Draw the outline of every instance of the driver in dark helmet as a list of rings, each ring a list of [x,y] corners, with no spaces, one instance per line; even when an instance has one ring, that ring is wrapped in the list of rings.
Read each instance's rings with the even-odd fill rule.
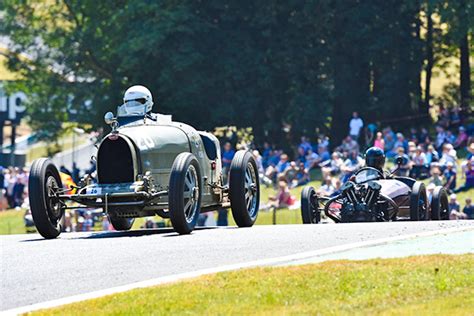
[[[368,149],[367,150],[365,154],[365,162],[367,167],[371,167],[383,172],[386,157],[383,150],[377,147],[372,147]]]
[[[383,174],[384,178],[388,178],[390,177],[389,173],[385,172],[384,168],[386,157],[383,150],[377,147],[372,147],[368,149],[367,150],[365,154],[365,161],[366,167],[370,167],[374,168],[378,170]]]

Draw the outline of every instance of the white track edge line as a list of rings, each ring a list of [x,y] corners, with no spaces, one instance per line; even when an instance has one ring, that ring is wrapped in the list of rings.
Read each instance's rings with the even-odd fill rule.
[[[357,248],[373,246],[414,238],[432,236],[442,234],[474,230],[473,226],[459,227],[436,230],[371,240],[330,247],[313,251],[304,252],[285,256],[227,265],[171,275],[133,283],[101,290],[71,296],[44,302],[11,309],[4,311],[0,311],[0,315],[18,315],[42,309],[47,309],[78,302],[124,292],[135,289],[155,286],[211,274],[261,266],[265,266],[294,261],[335,253],[341,252]]]

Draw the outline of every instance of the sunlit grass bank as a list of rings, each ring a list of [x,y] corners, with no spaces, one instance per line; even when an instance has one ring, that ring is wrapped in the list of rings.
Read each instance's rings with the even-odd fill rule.
[[[84,314],[97,315],[109,314],[120,315],[223,315],[231,314],[244,315],[327,315],[342,314],[371,315],[375,314],[394,315],[471,315],[474,308],[474,254],[456,256],[440,255],[414,257],[399,259],[379,259],[364,261],[335,261],[303,266],[248,269],[205,276],[187,281],[149,288],[140,289],[43,311],[36,314],[45,315],[80,315]]]

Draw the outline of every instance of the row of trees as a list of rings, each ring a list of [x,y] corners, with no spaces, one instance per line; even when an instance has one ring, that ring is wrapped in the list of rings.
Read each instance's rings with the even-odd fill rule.
[[[31,96],[29,107],[32,126],[58,134],[60,123],[71,119],[71,112],[78,122],[101,126],[103,113],[117,106],[125,89],[132,84],[143,84],[151,89],[160,112],[171,113],[178,119],[206,129],[224,125],[252,126],[257,142],[267,138],[283,144],[290,137],[313,133],[316,127],[328,131],[337,141],[347,133],[346,126],[351,112],[357,110],[369,121],[392,120],[397,117],[411,117],[420,122],[429,123],[430,87],[433,71],[450,55],[461,60],[460,102],[467,109],[470,105],[470,80],[469,49],[472,43],[474,7],[470,0],[391,0],[381,1],[309,0],[265,1],[229,0],[209,1],[77,0],[47,1],[43,3],[5,0],[0,5],[1,15],[0,32],[11,39],[8,67],[22,74],[25,80],[15,83]],[[424,70],[426,75],[424,92],[421,86],[421,75]],[[283,126],[291,131],[288,135],[283,130]]]

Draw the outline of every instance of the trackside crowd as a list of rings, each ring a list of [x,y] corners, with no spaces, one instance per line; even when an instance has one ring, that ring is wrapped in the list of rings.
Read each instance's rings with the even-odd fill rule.
[[[400,155],[404,157],[404,165],[397,171],[398,175],[408,176],[427,182],[427,190],[429,199],[435,186],[442,185],[448,190],[451,213],[450,219],[474,219],[474,206],[471,201],[474,194],[474,124],[467,124],[460,108],[449,109],[441,107],[434,131],[413,127],[406,133],[395,130],[390,126],[379,126],[372,123],[366,125],[358,113],[354,112],[347,128],[347,137],[331,151],[331,138],[321,133],[312,139],[303,135],[294,153],[285,152],[267,141],[261,146],[237,145],[236,137],[221,138],[223,174],[226,179],[236,149],[246,148],[252,151],[257,163],[261,184],[275,189],[275,194],[269,197],[268,201],[261,201],[261,210],[290,208],[299,209],[299,197],[293,196],[290,189],[304,185],[313,180],[322,180],[322,184],[317,190],[320,195],[329,196],[335,194],[340,188],[364,163],[362,152],[367,148],[373,146],[381,148],[389,159]],[[25,222],[27,229],[34,226],[28,204],[28,172],[27,168],[0,167],[0,184],[1,188],[0,209],[26,209]],[[66,211],[64,222],[64,231],[89,231],[98,226],[103,230],[113,229],[106,216],[102,216],[101,210],[80,209]],[[228,225],[228,210],[221,210],[216,212],[201,214],[198,220],[199,226]],[[60,168],[62,181],[67,185],[79,182],[81,175],[95,173],[93,164],[89,170],[80,170],[75,167],[71,171],[63,166]],[[154,228],[164,226],[165,222],[157,222],[152,218],[147,218],[142,228]],[[457,198],[457,193],[466,191],[473,192],[465,200],[463,209]]]
[[[322,179],[322,184],[318,189],[318,195],[331,196],[360,168],[364,165],[362,150],[372,146],[381,148],[389,159],[400,155],[404,157],[404,163],[396,174],[402,176],[409,176],[427,183],[428,198],[431,198],[435,186],[443,185],[450,194],[451,219],[474,219],[474,207],[470,196],[464,200],[465,207],[461,209],[456,193],[468,191],[474,192],[474,124],[462,125],[464,121],[459,107],[449,110],[441,107],[435,130],[432,134],[425,128],[412,128],[405,134],[399,131],[395,131],[389,126],[366,125],[356,111],[350,120],[347,135],[340,144],[330,151],[330,138],[322,133],[312,141],[306,136],[302,137],[295,154],[291,155],[276,147],[269,142],[265,142],[261,148],[252,150],[257,161],[261,183],[276,189],[276,194],[266,202],[262,201],[262,209],[267,210],[271,208],[299,208],[298,198],[291,194],[290,189],[307,184],[311,180]],[[235,152],[230,143],[226,142],[222,153],[224,165],[229,168],[232,156]]]

